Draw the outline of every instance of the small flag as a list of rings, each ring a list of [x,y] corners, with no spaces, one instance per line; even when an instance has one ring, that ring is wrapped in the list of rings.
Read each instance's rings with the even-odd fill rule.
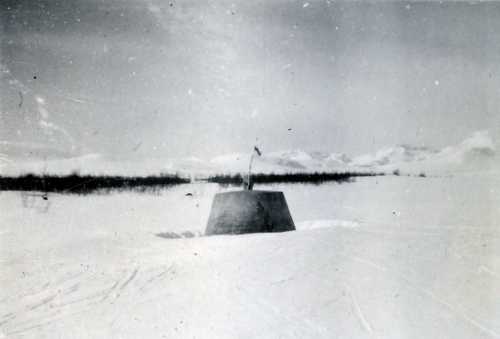
[[[257,146],[256,147],[255,145],[254,150],[260,157],[262,154],[260,150],[259,150]]]

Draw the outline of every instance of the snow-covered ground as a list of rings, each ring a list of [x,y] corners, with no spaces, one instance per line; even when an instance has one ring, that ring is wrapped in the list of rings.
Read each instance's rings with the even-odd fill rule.
[[[83,196],[50,194],[48,201],[18,192],[0,192],[0,337],[17,338],[494,338],[500,336],[500,175],[484,173],[434,178],[396,177],[359,178],[353,183],[343,184],[270,186],[284,191],[298,231],[284,233],[166,239],[155,234],[165,232],[203,232],[213,195],[224,189],[212,184],[181,185],[158,193],[121,193]]]

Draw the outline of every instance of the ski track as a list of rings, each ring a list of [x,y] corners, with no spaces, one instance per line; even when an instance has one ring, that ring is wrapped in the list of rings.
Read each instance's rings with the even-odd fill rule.
[[[367,320],[363,312],[362,311],[357,299],[353,293],[351,287],[344,283],[344,287],[351,301],[352,306],[353,306],[355,313],[360,321],[361,324],[365,331],[369,333],[371,335],[373,332],[372,326],[370,324]]]
[[[54,284],[52,289],[47,288],[50,284],[46,283],[42,289],[21,299],[22,305],[19,310],[1,316],[0,329],[7,335],[12,335],[27,332],[51,324],[55,321],[78,314],[91,311],[98,307],[113,305],[123,292],[131,287],[133,282],[137,277],[139,272],[139,268],[135,268],[132,272],[127,275],[125,280],[121,279],[110,284],[85,291],[81,291],[81,285],[91,283],[95,278],[95,274],[84,275],[84,272],[69,277],[56,280],[59,284]],[[143,289],[171,271],[173,264],[159,273],[155,270],[152,275],[147,278],[145,282],[139,290]],[[60,314],[62,309],[72,310],[76,308],[76,311],[63,314]],[[56,293],[49,293],[53,289],[57,289]],[[75,299],[71,298],[76,294],[80,296]],[[27,302],[28,300],[33,298],[38,300]],[[73,284],[63,286],[69,282]],[[76,277],[80,279],[75,283]]]
[[[481,332],[486,334],[494,338],[500,338],[500,334],[483,324],[479,321],[458,308],[433,292],[429,289],[408,278],[408,277],[397,270],[394,270],[389,267],[359,256],[350,254],[348,251],[342,251],[338,253],[338,255],[348,260],[359,263],[365,266],[370,267],[384,275],[385,278],[398,282],[404,281],[408,286],[417,291],[422,295],[425,296],[434,302],[444,307],[461,319]],[[360,309],[358,316],[363,324],[364,323],[363,327],[370,330],[367,331],[373,334],[373,330],[367,321],[365,324],[366,319]],[[322,267],[322,270],[331,265],[333,264],[327,264]],[[317,241],[327,244],[325,240],[319,239]],[[357,304],[356,300],[353,298],[353,303]],[[349,286],[346,290],[350,291]],[[352,292],[349,292],[352,297]]]

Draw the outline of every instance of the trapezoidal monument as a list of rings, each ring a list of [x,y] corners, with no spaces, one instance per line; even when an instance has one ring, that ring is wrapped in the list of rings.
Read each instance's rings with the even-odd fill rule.
[[[270,191],[252,190],[253,185],[251,181],[251,167],[254,153],[252,155],[250,161],[248,177],[245,183],[245,190],[227,192],[215,194],[205,234],[207,235],[228,234],[237,234],[267,232],[277,232],[292,231],[296,229],[292,218],[283,192],[275,191]],[[260,152],[256,146],[255,150],[260,157]]]

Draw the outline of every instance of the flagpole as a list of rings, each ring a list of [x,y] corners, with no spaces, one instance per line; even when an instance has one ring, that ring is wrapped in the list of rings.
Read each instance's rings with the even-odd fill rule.
[[[251,174],[252,164],[254,156],[255,151],[253,149],[252,152],[249,165],[247,181],[247,190],[252,190],[251,181]]]
[[[247,183],[246,189],[248,190],[252,190],[251,175],[252,166],[255,154],[256,152],[258,156],[261,156],[261,152],[256,145],[254,147],[251,154],[248,171],[247,181],[246,185]]]

